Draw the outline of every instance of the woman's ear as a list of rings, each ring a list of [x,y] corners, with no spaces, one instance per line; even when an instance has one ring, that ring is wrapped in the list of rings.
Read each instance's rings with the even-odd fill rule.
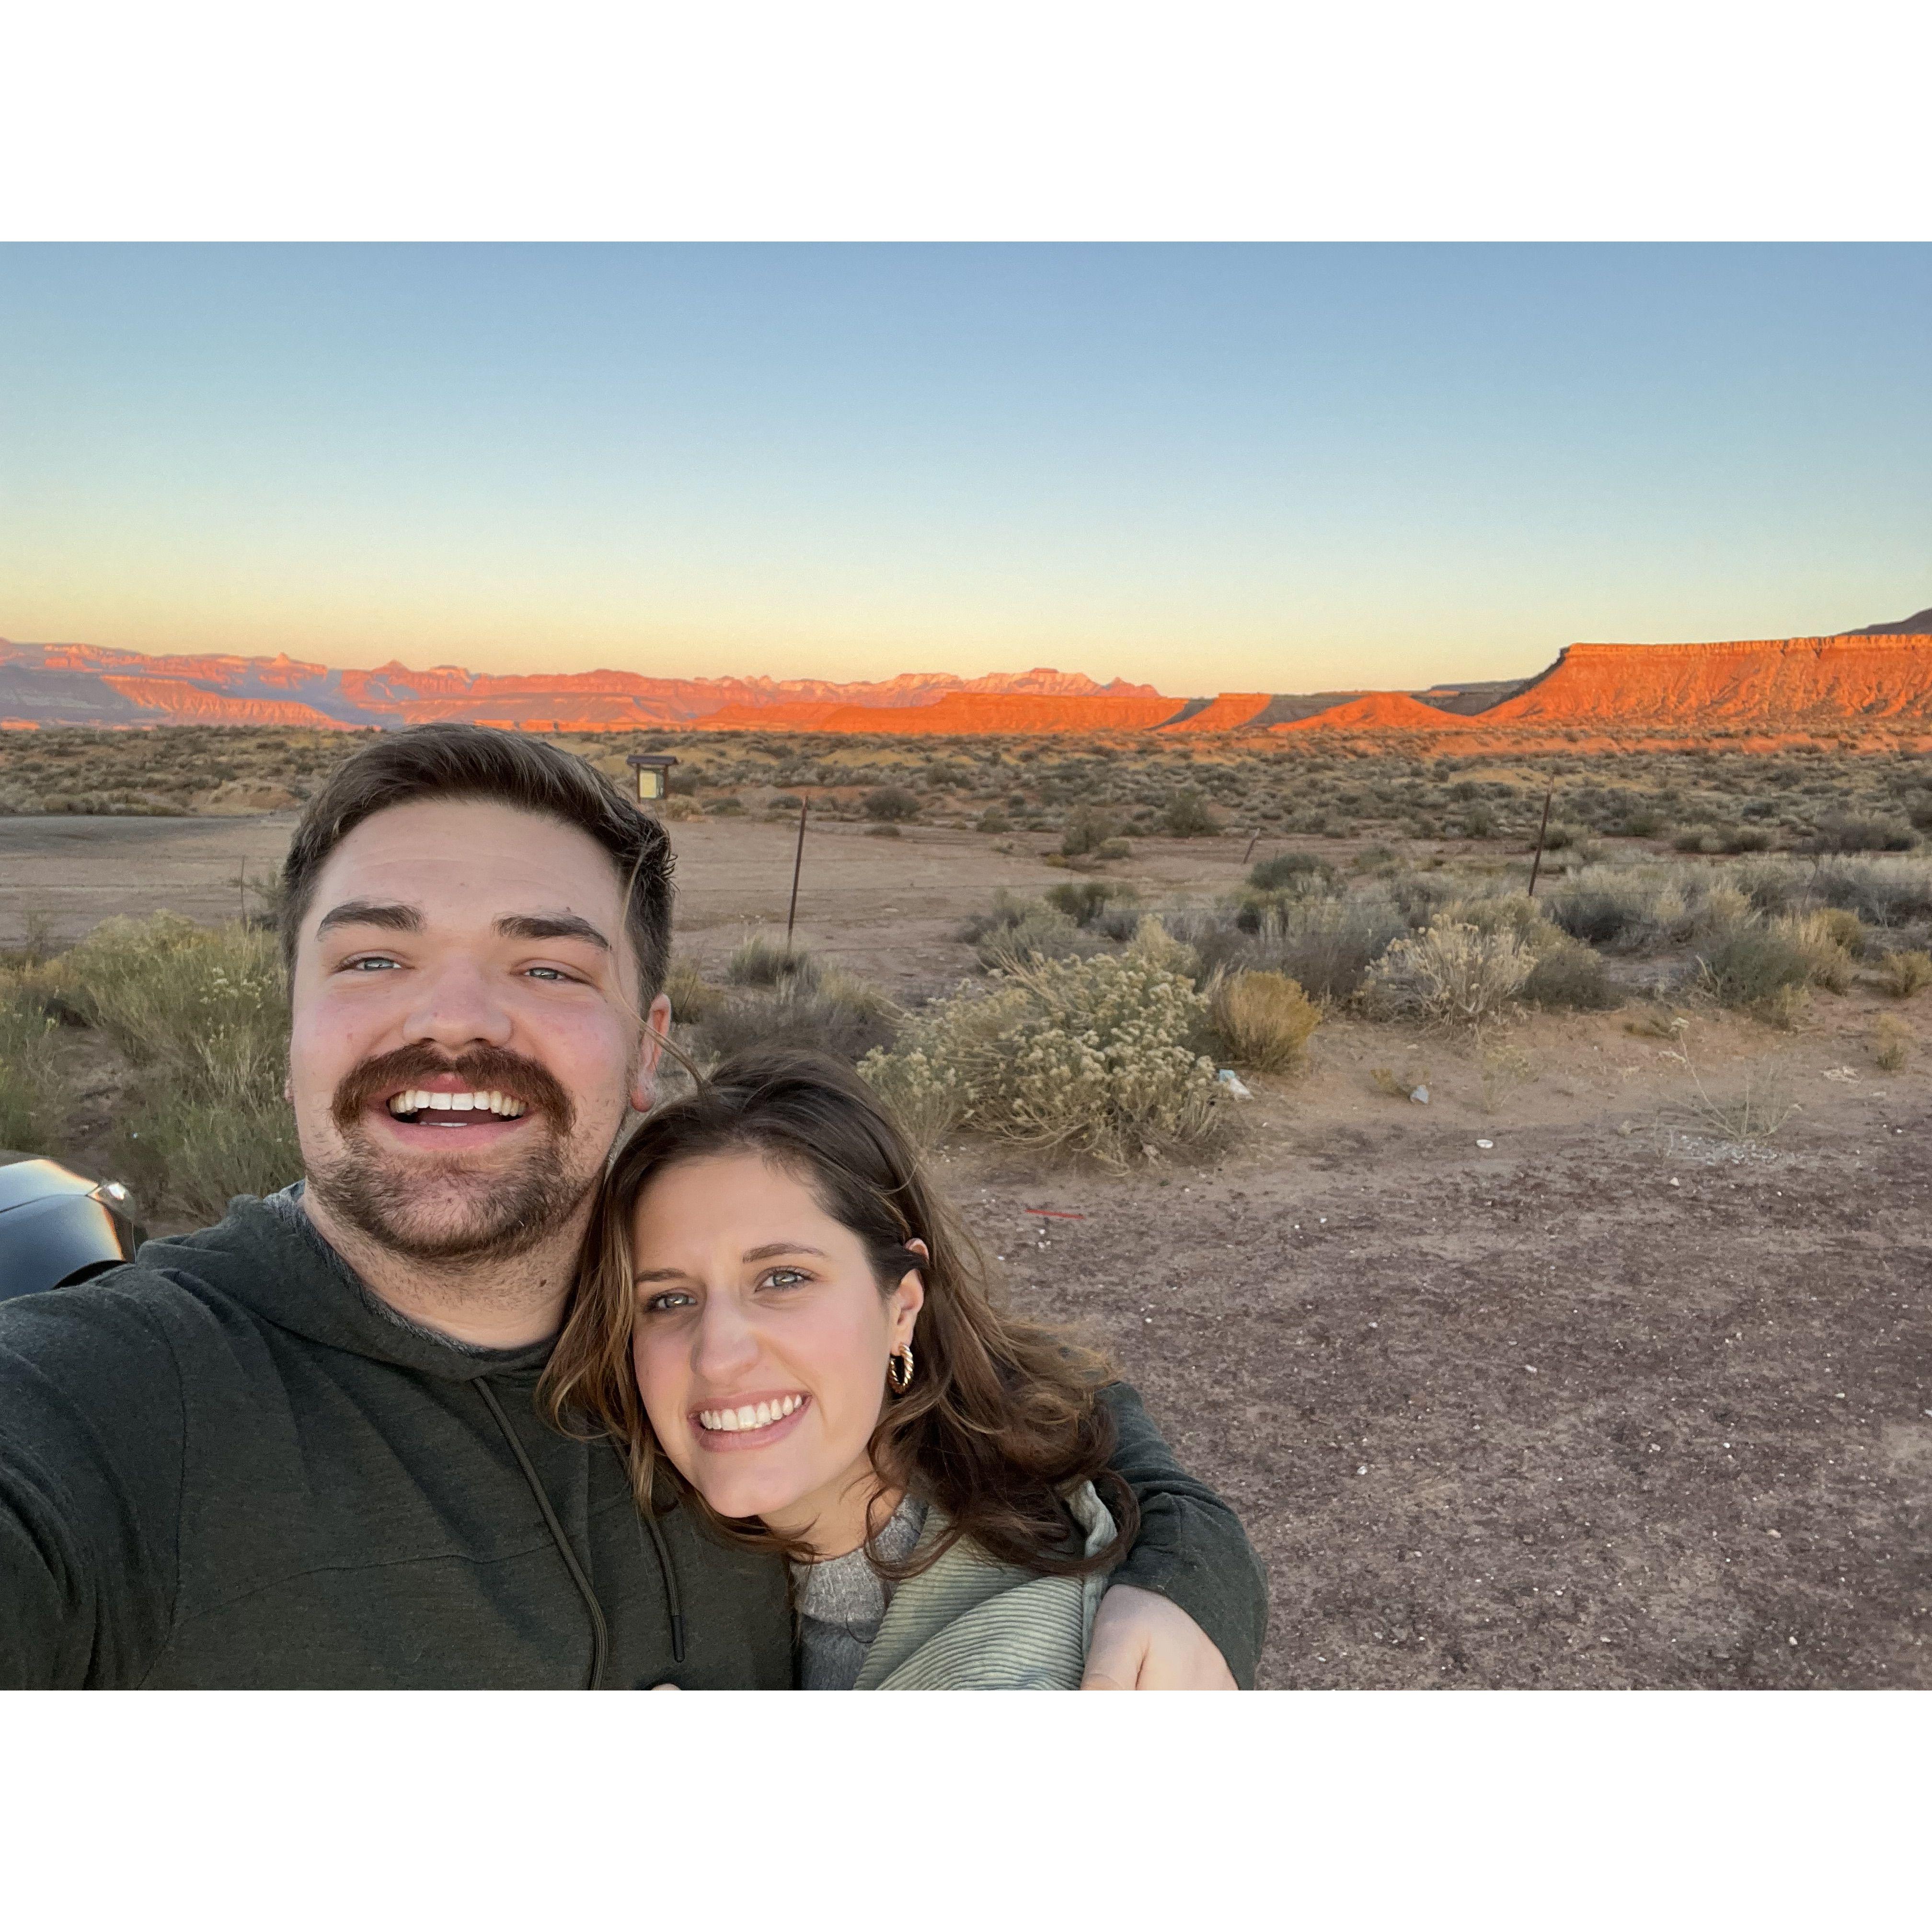
[[[922,1271],[916,1268],[907,1270],[893,1292],[892,1340],[896,1347],[910,1340],[926,1296]],[[922,1240],[914,1240],[904,1244],[907,1249],[929,1262],[929,1250]]]

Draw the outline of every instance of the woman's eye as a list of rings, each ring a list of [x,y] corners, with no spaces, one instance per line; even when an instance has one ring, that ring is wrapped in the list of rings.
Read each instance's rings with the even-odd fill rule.
[[[810,1276],[801,1270],[782,1268],[770,1270],[763,1277],[760,1286],[770,1288],[786,1288],[802,1285],[809,1280]]]
[[[670,1291],[654,1294],[646,1298],[643,1304],[643,1312],[648,1313],[663,1312],[694,1305],[694,1298],[682,1291]]]
[[[366,971],[399,969],[399,962],[389,957],[377,956],[353,960],[346,963],[344,970],[350,971]]]

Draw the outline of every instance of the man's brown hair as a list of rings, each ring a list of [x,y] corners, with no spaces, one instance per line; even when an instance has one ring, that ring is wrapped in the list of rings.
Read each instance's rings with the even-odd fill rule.
[[[472,800],[499,803],[548,818],[583,831],[608,851],[624,886],[626,925],[638,960],[642,1010],[662,988],[669,954],[672,862],[664,827],[587,762],[544,740],[462,723],[436,722],[381,736],[344,760],[305,808],[295,832],[282,873],[280,938],[285,965],[292,976],[299,930],[312,903],[316,880],[330,854],[358,824],[387,808],[424,800]]]

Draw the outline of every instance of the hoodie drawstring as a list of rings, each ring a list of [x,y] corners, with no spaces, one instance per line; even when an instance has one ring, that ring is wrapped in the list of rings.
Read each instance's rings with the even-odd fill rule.
[[[532,1465],[488,1379],[479,1376],[474,1382],[517,1461],[592,1622],[592,1659],[586,1689],[601,1688],[608,1648],[608,1624],[602,1606]]]
[[[647,1533],[655,1550],[665,1588],[674,1663],[684,1661],[684,1624],[680,1585],[666,1542],[654,1514],[639,1510],[640,1534]],[[628,1467],[621,1448],[614,1440],[612,1447],[625,1471],[627,1487],[629,1478]]]

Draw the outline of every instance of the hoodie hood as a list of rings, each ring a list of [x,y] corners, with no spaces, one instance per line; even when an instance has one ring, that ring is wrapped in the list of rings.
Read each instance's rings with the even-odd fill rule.
[[[140,1249],[137,1263],[187,1285],[212,1288],[276,1327],[322,1345],[442,1380],[460,1382],[542,1370],[554,1345],[548,1340],[520,1350],[476,1352],[447,1343],[381,1311],[374,1295],[310,1225],[298,1226],[257,1197],[238,1196],[222,1222],[189,1234],[149,1240]]]

